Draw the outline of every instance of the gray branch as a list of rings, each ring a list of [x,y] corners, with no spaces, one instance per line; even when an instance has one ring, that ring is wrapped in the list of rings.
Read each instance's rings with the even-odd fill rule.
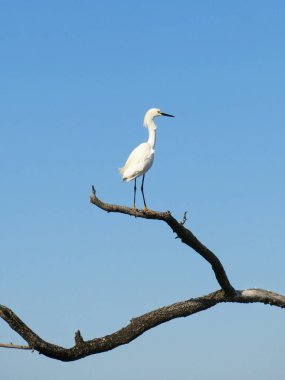
[[[204,296],[180,302],[154,310],[138,317],[132,318],[129,324],[121,329],[103,337],[86,340],[83,338],[79,330],[75,333],[75,345],[70,348],[66,348],[47,342],[38,335],[30,328],[10,309],[4,305],[0,305],[0,317],[16,332],[27,342],[28,346],[0,343],[0,347],[5,348],[13,348],[36,351],[41,354],[54,359],[64,361],[74,361],[92,355],[108,351],[125,344],[129,343],[147,331],[159,325],[167,322],[173,319],[190,316],[194,314],[208,309],[220,303],[260,303],[272,305],[285,309],[285,296],[262,289],[249,289],[241,291],[236,291],[230,283],[225,271],[221,263],[214,253],[199,241],[190,230],[184,227],[183,221],[186,220],[186,214],[181,224],[174,218],[169,211],[165,212],[161,212],[149,210],[140,210],[118,205],[108,204],[99,200],[93,186],[93,194],[90,199],[91,203],[108,212],[117,212],[147,219],[161,220],[168,224],[180,240],[193,249],[210,263],[214,272],[218,282],[222,289]]]
[[[228,296],[232,296],[236,293],[234,287],[232,286],[220,261],[214,253],[198,240],[194,234],[181,223],[180,223],[171,215],[170,211],[164,212],[149,210],[140,210],[124,206],[105,203],[100,200],[96,195],[96,191],[93,185],[92,190],[92,195],[90,198],[90,202],[105,211],[110,212],[114,212],[126,214],[137,217],[156,220],[161,220],[168,224],[181,240],[185,244],[189,246],[205,259],[209,263],[210,263],[217,279],[218,283]]]
[[[222,289],[201,297],[191,299],[160,308],[138,317],[132,319],[128,325],[113,333],[100,338],[95,338],[91,340],[83,340],[80,333],[77,332],[75,345],[70,348],[66,348],[55,345],[45,341],[34,332],[11,310],[5,306],[0,305],[0,317],[8,323],[11,328],[15,331],[28,343],[29,348],[51,358],[63,361],[74,361],[92,355],[108,351],[125,344],[129,343],[147,331],[159,325],[176,318],[187,317],[210,308],[220,303],[260,303],[273,305],[278,307],[285,308],[285,296],[261,289],[250,289],[242,291],[237,291],[235,296],[229,298]],[[26,350],[28,347],[23,346]]]

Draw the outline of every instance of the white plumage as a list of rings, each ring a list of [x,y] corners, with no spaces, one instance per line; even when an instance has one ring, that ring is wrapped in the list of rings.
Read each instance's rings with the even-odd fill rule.
[[[125,164],[122,168],[119,169],[121,174],[124,181],[128,181],[135,180],[134,187],[134,208],[136,208],[136,178],[143,175],[142,183],[141,188],[144,204],[144,208],[147,209],[144,194],[144,183],[145,173],[149,170],[153,163],[154,157],[154,149],[156,137],[156,125],[154,122],[154,118],[160,116],[164,116],[173,117],[175,116],[163,113],[157,108],[153,108],[146,112],[144,119],[144,126],[148,128],[149,133],[149,137],[147,142],[141,144],[132,151]]]
[[[152,166],[154,157],[154,150],[147,141],[141,144],[133,150],[128,159],[124,167],[120,169],[121,175],[122,173],[123,180],[130,181],[134,179],[147,172],[150,167]]]

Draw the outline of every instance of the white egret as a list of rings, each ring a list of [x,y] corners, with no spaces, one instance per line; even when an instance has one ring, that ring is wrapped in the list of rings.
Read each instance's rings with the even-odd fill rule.
[[[148,141],[141,144],[134,149],[129,156],[124,166],[119,169],[122,176],[123,180],[129,181],[134,180],[134,207],[136,210],[136,178],[143,175],[141,189],[144,205],[144,209],[147,209],[144,193],[144,185],[145,173],[149,170],[153,163],[154,157],[154,149],[156,137],[156,125],[154,122],[154,118],[161,116],[174,117],[173,115],[167,114],[160,111],[160,109],[152,108],[146,112],[144,119],[144,126],[148,128],[149,136]]]

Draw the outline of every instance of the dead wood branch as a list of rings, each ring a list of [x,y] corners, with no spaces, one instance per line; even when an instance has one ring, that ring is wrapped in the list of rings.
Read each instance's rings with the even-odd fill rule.
[[[140,210],[124,206],[105,203],[103,202],[97,197],[95,189],[93,185],[92,190],[93,194],[90,198],[90,202],[105,211],[121,213],[146,219],[161,220],[168,224],[181,240],[182,242],[190,247],[203,257],[204,259],[210,263],[217,279],[218,283],[228,296],[232,296],[236,293],[234,287],[232,286],[220,261],[214,253],[199,241],[193,233],[182,224],[177,221],[171,214],[170,211],[162,212],[150,210]]]
[[[212,251],[211,251],[196,238],[190,230],[184,227],[186,219],[186,213],[181,224],[173,217],[169,211],[165,212],[161,212],[149,210],[140,210],[122,206],[104,203],[96,195],[95,189],[93,186],[93,193],[90,199],[91,203],[108,212],[118,212],[141,218],[157,220],[161,220],[168,224],[180,240],[193,249],[210,263],[214,272],[218,282],[222,289],[204,296],[180,302],[151,311],[139,317],[132,318],[128,325],[115,332],[100,338],[94,338],[90,340],[83,339],[79,329],[75,334],[75,345],[70,348],[66,348],[47,342],[38,335],[30,328],[10,309],[4,305],[0,305],[0,317],[16,332],[27,342],[28,346],[1,343],[0,347],[5,348],[14,348],[26,350],[32,350],[51,358],[63,361],[74,361],[90,355],[96,354],[108,351],[132,341],[147,331],[159,325],[176,318],[187,317],[199,312],[206,310],[220,303],[260,303],[272,305],[285,309],[285,296],[262,289],[249,289],[242,291],[236,291],[230,283],[222,264]]]
[[[96,354],[108,351],[130,342],[152,328],[176,318],[186,317],[210,308],[220,303],[224,303],[229,302],[234,303],[263,303],[285,308],[285,296],[261,289],[250,289],[242,291],[237,291],[235,296],[229,298],[222,289],[204,296],[180,302],[154,310],[139,317],[132,318],[130,323],[125,327],[109,335],[103,337],[85,341],[81,338],[77,339],[75,345],[70,348],[64,348],[47,342],[41,338],[35,333],[11,310],[4,305],[0,305],[0,317],[8,323],[11,328],[15,331],[37,352],[51,358],[63,361],[74,361],[90,355]]]

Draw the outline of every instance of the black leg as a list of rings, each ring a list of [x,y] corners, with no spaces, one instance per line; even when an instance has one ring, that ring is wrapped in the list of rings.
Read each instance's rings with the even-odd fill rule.
[[[134,186],[134,207],[136,210],[136,189],[137,191],[136,183],[136,179],[135,177]]]
[[[143,175],[142,183],[141,186],[141,190],[143,198],[144,204],[144,208],[147,209],[147,205],[146,205],[144,193],[144,183],[145,175]]]

